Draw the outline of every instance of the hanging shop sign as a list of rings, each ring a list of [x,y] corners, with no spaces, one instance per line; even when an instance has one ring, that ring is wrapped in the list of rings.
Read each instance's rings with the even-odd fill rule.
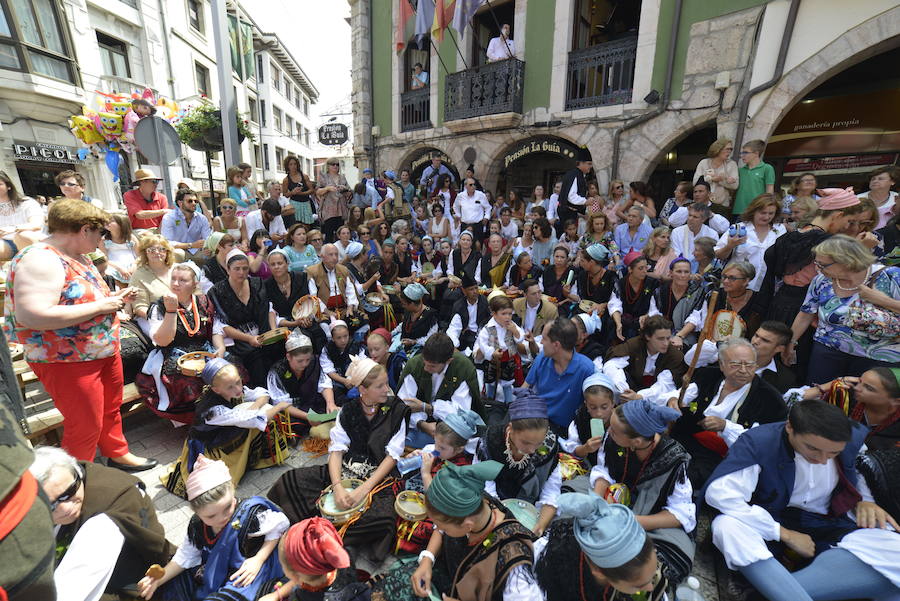
[[[24,161],[50,163],[75,164],[81,162],[79,161],[76,148],[68,146],[35,142],[19,141],[14,141],[13,148],[16,161]]]
[[[412,160],[409,167],[411,171],[414,171],[418,168],[431,162],[432,156],[434,153],[442,159],[443,164],[448,166],[452,171],[452,164],[448,156],[442,152],[431,149],[422,153],[419,157]]]
[[[503,155],[502,160],[504,169],[508,167],[513,163],[522,158],[531,154],[540,152],[554,154],[567,159],[574,161],[576,157],[577,149],[575,145],[563,139],[551,136],[536,136],[517,143]]]
[[[766,157],[805,157],[821,155],[840,155],[895,152],[900,150],[900,113],[896,110],[900,102],[900,88],[805,100],[793,107],[777,126],[766,147]]]
[[[327,123],[319,128],[318,132],[319,142],[325,145],[331,145],[335,146],[344,144],[348,141],[349,137],[348,129],[346,125],[341,123]]]
[[[897,154],[867,154],[863,155],[857,155],[811,158],[790,159],[786,163],[784,169],[784,176],[794,175],[809,172],[819,175],[863,172],[867,172],[882,166],[893,165],[897,158]]]

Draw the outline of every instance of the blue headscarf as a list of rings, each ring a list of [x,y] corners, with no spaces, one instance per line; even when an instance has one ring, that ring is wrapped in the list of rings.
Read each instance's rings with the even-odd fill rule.
[[[222,369],[232,364],[224,359],[217,356],[206,363],[201,373],[201,377],[205,384],[211,385],[214,378],[218,373]]]
[[[641,398],[622,404],[622,410],[626,420],[633,430],[645,438],[651,438],[655,434],[664,432],[670,423],[680,418],[682,413],[665,405],[657,405],[650,401]]]
[[[539,396],[530,388],[519,388],[514,390],[515,398],[509,405],[508,416],[510,421],[533,418],[537,418],[548,419],[548,414],[547,403],[544,397]]]
[[[418,283],[413,283],[408,285],[403,289],[403,293],[406,298],[412,301],[420,301],[427,293],[427,289],[422,285]]]
[[[578,493],[566,493],[559,496],[559,515],[574,517],[573,527],[575,538],[592,563],[601,568],[613,568],[621,566],[635,558],[640,552],[645,544],[646,534],[643,528],[637,521],[631,509],[621,504],[609,504],[598,495],[592,492],[588,494]]]
[[[607,260],[610,254],[608,249],[603,245],[599,243],[594,243],[587,247],[586,251],[589,256],[593,259],[600,262]]]
[[[469,440],[477,435],[479,427],[485,427],[485,423],[482,419],[480,415],[473,411],[461,408],[455,413],[449,415],[442,421],[462,438]]]

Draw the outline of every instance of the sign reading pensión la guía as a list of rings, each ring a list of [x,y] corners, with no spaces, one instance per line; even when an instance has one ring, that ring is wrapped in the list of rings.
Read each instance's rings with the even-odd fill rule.
[[[555,154],[569,159],[574,160],[576,156],[577,148],[569,142],[558,138],[548,137],[532,137],[517,144],[503,156],[503,161],[504,167],[508,167],[512,163],[530,154],[540,152]]]
[[[36,142],[14,141],[13,148],[16,160],[20,160],[36,162],[74,164],[79,162],[77,152],[73,147]]]
[[[346,125],[341,123],[329,123],[319,127],[318,134],[320,143],[326,145],[340,145],[346,143],[349,137],[348,133],[348,129]]]

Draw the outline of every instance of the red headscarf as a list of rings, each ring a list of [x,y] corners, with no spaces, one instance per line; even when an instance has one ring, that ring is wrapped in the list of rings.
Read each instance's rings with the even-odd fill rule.
[[[313,517],[302,521],[292,526],[284,536],[284,556],[291,569],[299,573],[307,575],[323,575],[340,568],[345,568],[350,565],[349,556],[343,546],[342,539],[331,522],[321,517]]]
[[[377,334],[383,338],[390,347],[392,340],[392,335],[387,329],[383,328],[378,328],[371,331],[369,335]]]

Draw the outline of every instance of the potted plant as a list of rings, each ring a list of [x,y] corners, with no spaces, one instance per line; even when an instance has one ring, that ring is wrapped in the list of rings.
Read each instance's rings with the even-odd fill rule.
[[[183,143],[196,150],[216,152],[223,149],[223,135],[221,116],[221,110],[217,108],[210,102],[204,102],[187,110],[175,127],[178,134]],[[254,137],[249,127],[249,121],[238,114],[235,114],[239,140],[242,143],[247,137],[253,141]]]

